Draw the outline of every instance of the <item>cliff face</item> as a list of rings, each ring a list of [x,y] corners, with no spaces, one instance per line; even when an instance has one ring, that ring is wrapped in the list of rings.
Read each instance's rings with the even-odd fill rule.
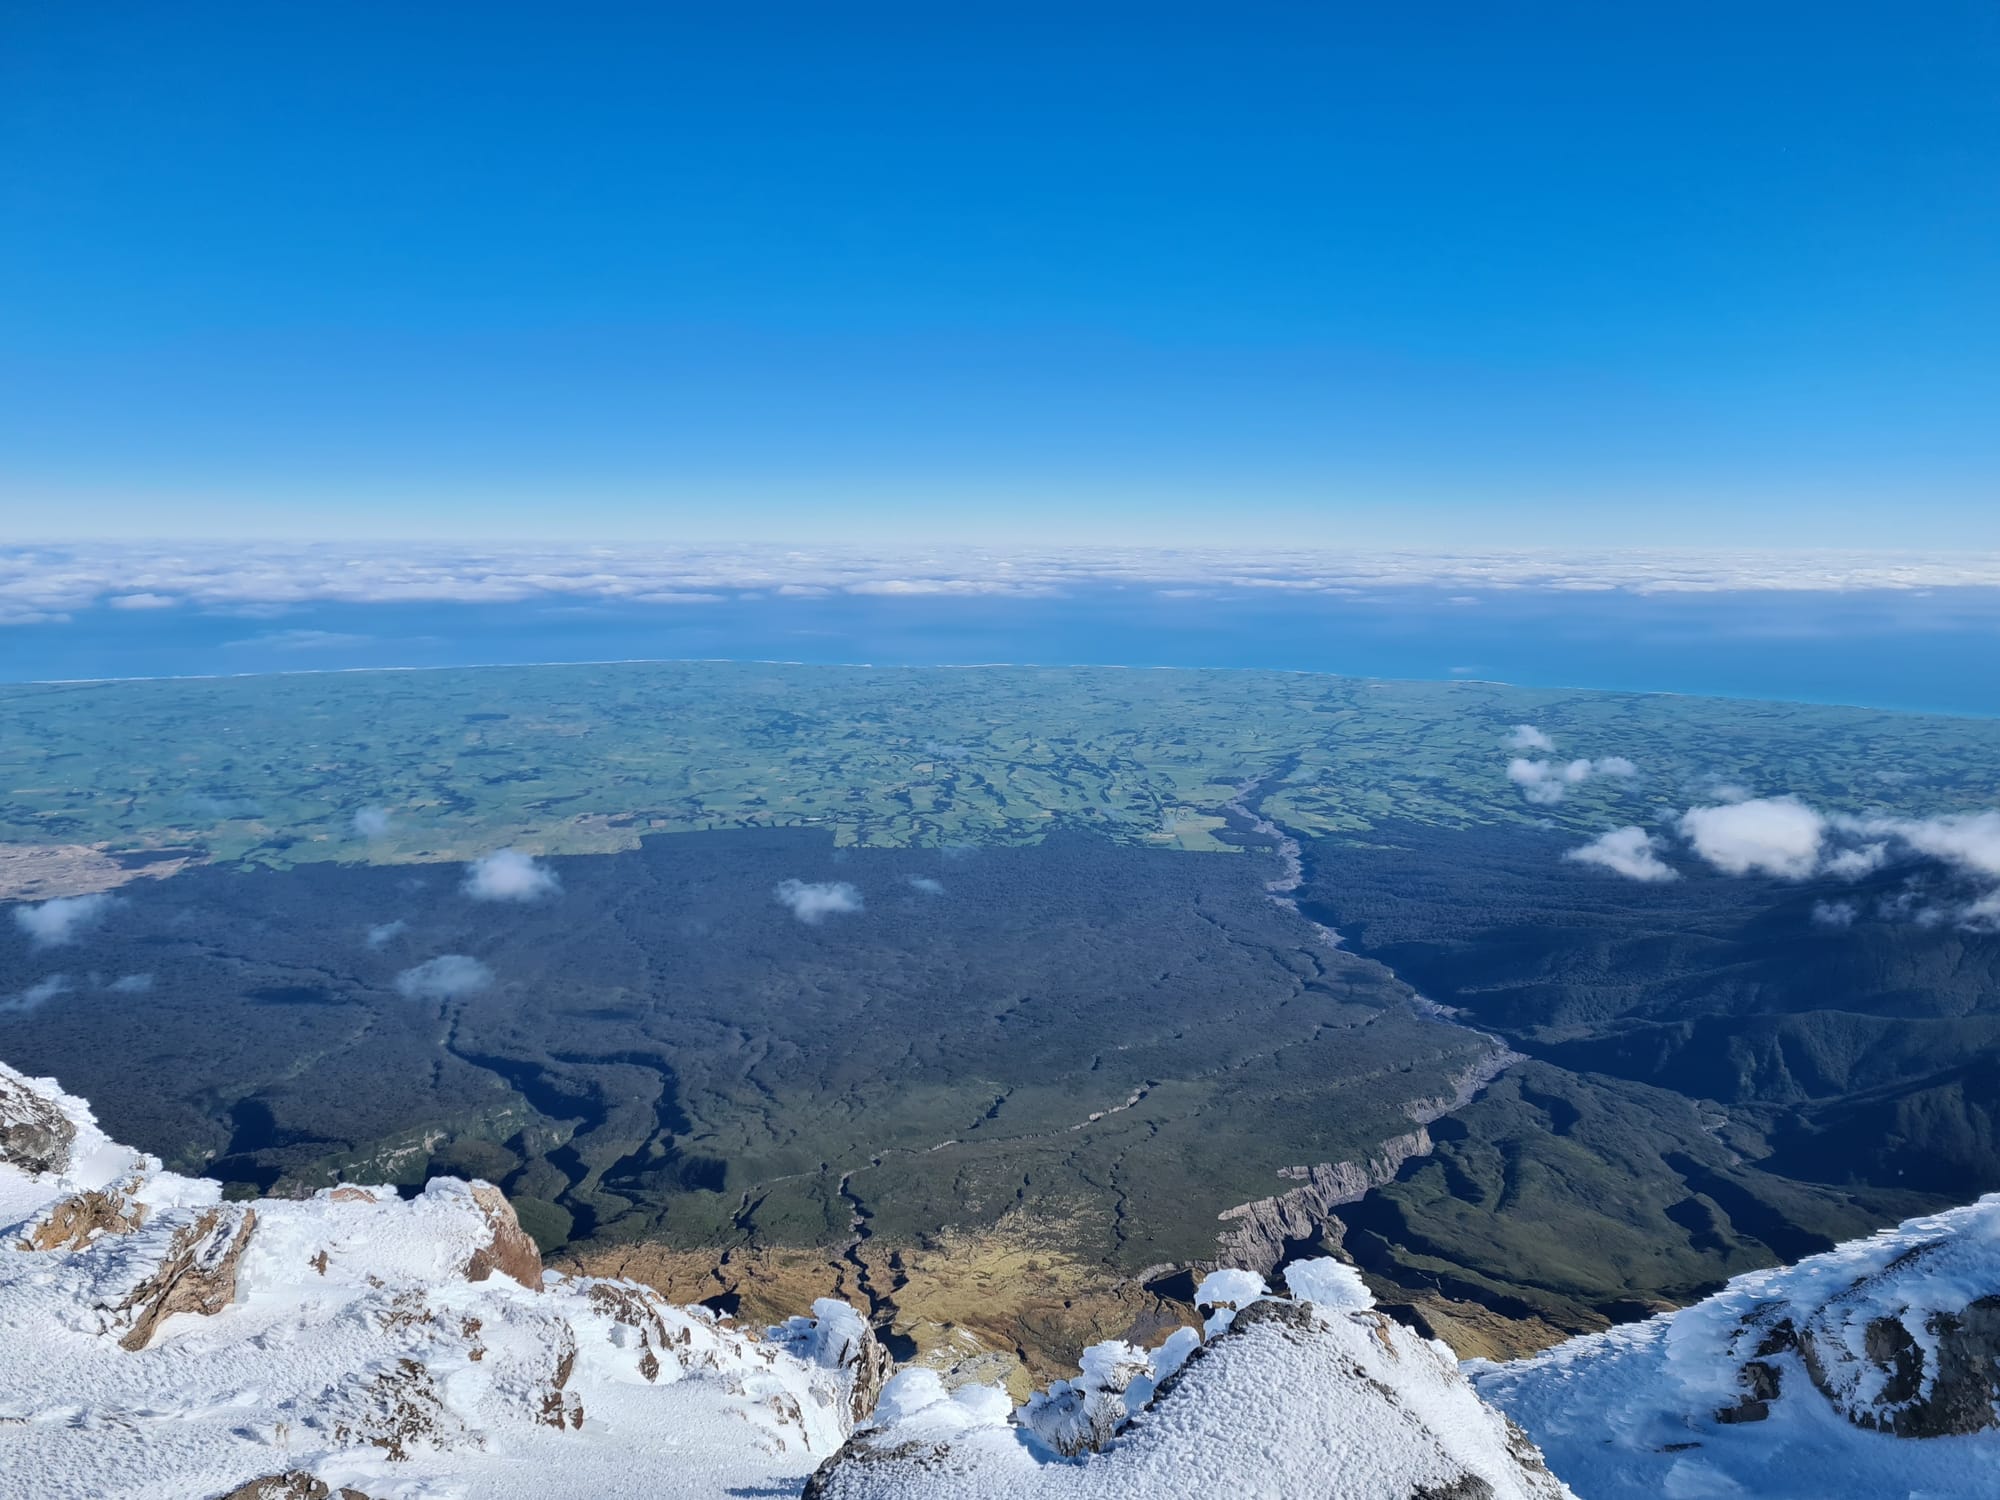
[[[1516,1364],[1472,1366],[1481,1393],[1512,1414],[1545,1446],[1557,1468],[1596,1500],[1676,1494],[1753,1494],[1774,1500],[1823,1495],[2000,1495],[2000,1194],[1964,1208],[1922,1218],[1787,1267],[1743,1276],[1701,1303],[1651,1321],[1576,1340]]]
[[[629,1282],[548,1276],[502,1195],[490,1186],[439,1179],[410,1201],[390,1189],[343,1186],[302,1201],[224,1204],[216,1184],[163,1172],[157,1161],[105,1139],[84,1103],[0,1065],[0,1409],[7,1493],[56,1500],[474,1494],[496,1500],[793,1492],[873,1405],[890,1363],[865,1320],[833,1300],[772,1330],[744,1331]]]

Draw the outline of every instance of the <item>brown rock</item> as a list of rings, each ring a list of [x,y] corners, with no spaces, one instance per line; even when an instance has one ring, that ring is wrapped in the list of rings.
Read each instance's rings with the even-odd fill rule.
[[[538,1247],[520,1226],[514,1211],[500,1190],[489,1183],[473,1183],[470,1192],[492,1229],[492,1240],[474,1253],[465,1270],[466,1279],[475,1282],[487,1280],[497,1269],[531,1290],[541,1290],[543,1265]]]
[[[256,1226],[255,1210],[224,1204],[205,1209],[198,1218],[176,1231],[159,1266],[111,1310],[132,1316],[132,1327],[119,1341],[122,1347],[135,1352],[147,1347],[162,1321],[174,1313],[188,1312],[211,1317],[234,1299],[238,1264]]]
[[[131,1195],[137,1191],[141,1181],[136,1178],[106,1188],[77,1193],[53,1206],[30,1229],[20,1248],[37,1251],[83,1249],[102,1235],[124,1235],[142,1226],[147,1213],[145,1205],[132,1201]]]

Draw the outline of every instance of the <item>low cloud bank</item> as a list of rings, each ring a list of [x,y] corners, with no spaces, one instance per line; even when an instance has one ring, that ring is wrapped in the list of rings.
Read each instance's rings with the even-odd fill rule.
[[[423,1000],[447,1000],[459,998],[490,988],[494,981],[494,974],[485,964],[467,955],[447,954],[401,971],[395,978],[394,987],[405,998]]]
[[[846,882],[811,883],[789,878],[775,888],[774,897],[789,909],[798,920],[809,925],[817,925],[830,915],[853,914],[863,910],[864,902],[861,894],[853,884]]]
[[[491,547],[426,545],[236,544],[187,541],[0,546],[0,626],[55,622],[92,608],[155,610],[176,607],[255,616],[324,603],[601,603],[673,607],[752,596],[1035,597],[1094,587],[1148,587],[1166,595],[1272,589],[1339,597],[1386,589],[1430,588],[1459,599],[1478,589],[1651,594],[1751,590],[1941,589],[2000,585],[2000,552],[1873,556],[1831,552],[1507,551],[1442,553],[1125,547],[907,548],[546,544]],[[261,644],[305,651],[340,644],[339,632],[279,631]]]
[[[526,902],[543,899],[560,893],[560,881],[553,871],[526,854],[511,848],[503,848],[470,863],[462,887],[465,894],[475,900]]]
[[[17,926],[27,934],[33,947],[40,949],[73,943],[84,933],[100,923],[109,912],[117,899],[107,893],[100,892],[80,896],[55,898],[35,905],[16,906],[14,916]]]

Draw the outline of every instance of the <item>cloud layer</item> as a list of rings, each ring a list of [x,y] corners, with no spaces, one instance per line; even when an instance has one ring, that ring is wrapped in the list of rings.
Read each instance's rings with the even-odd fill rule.
[[[526,854],[511,848],[503,848],[468,864],[462,890],[474,900],[524,902],[540,900],[560,893],[560,881],[553,871]]]
[[[1904,590],[2000,586],[2000,554],[1885,554],[1782,552],[1425,553],[1116,548],[1004,549],[961,547],[884,551],[837,547],[518,546],[465,549],[408,545],[95,543],[0,548],[0,624],[39,624],[95,608],[264,614],[312,603],[447,602],[630,602],[673,608],[745,596],[1036,596],[1095,586],[1148,587],[1168,593],[1270,589],[1337,594],[1429,587],[1466,600],[1465,589],[1656,593],[1731,591]],[[285,643],[303,649],[330,643],[304,632]]]
[[[853,914],[863,910],[864,902],[860,892],[853,884],[846,882],[811,883],[789,878],[775,888],[774,897],[789,909],[798,920],[809,925],[817,925],[830,915]]]

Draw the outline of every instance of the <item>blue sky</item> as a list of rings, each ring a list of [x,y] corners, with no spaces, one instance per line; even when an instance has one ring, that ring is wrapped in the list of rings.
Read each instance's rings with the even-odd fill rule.
[[[0,18],[0,493],[8,536],[547,537],[1443,546],[2000,546],[2000,12],[1975,0],[1923,4],[778,6],[10,6]]]

